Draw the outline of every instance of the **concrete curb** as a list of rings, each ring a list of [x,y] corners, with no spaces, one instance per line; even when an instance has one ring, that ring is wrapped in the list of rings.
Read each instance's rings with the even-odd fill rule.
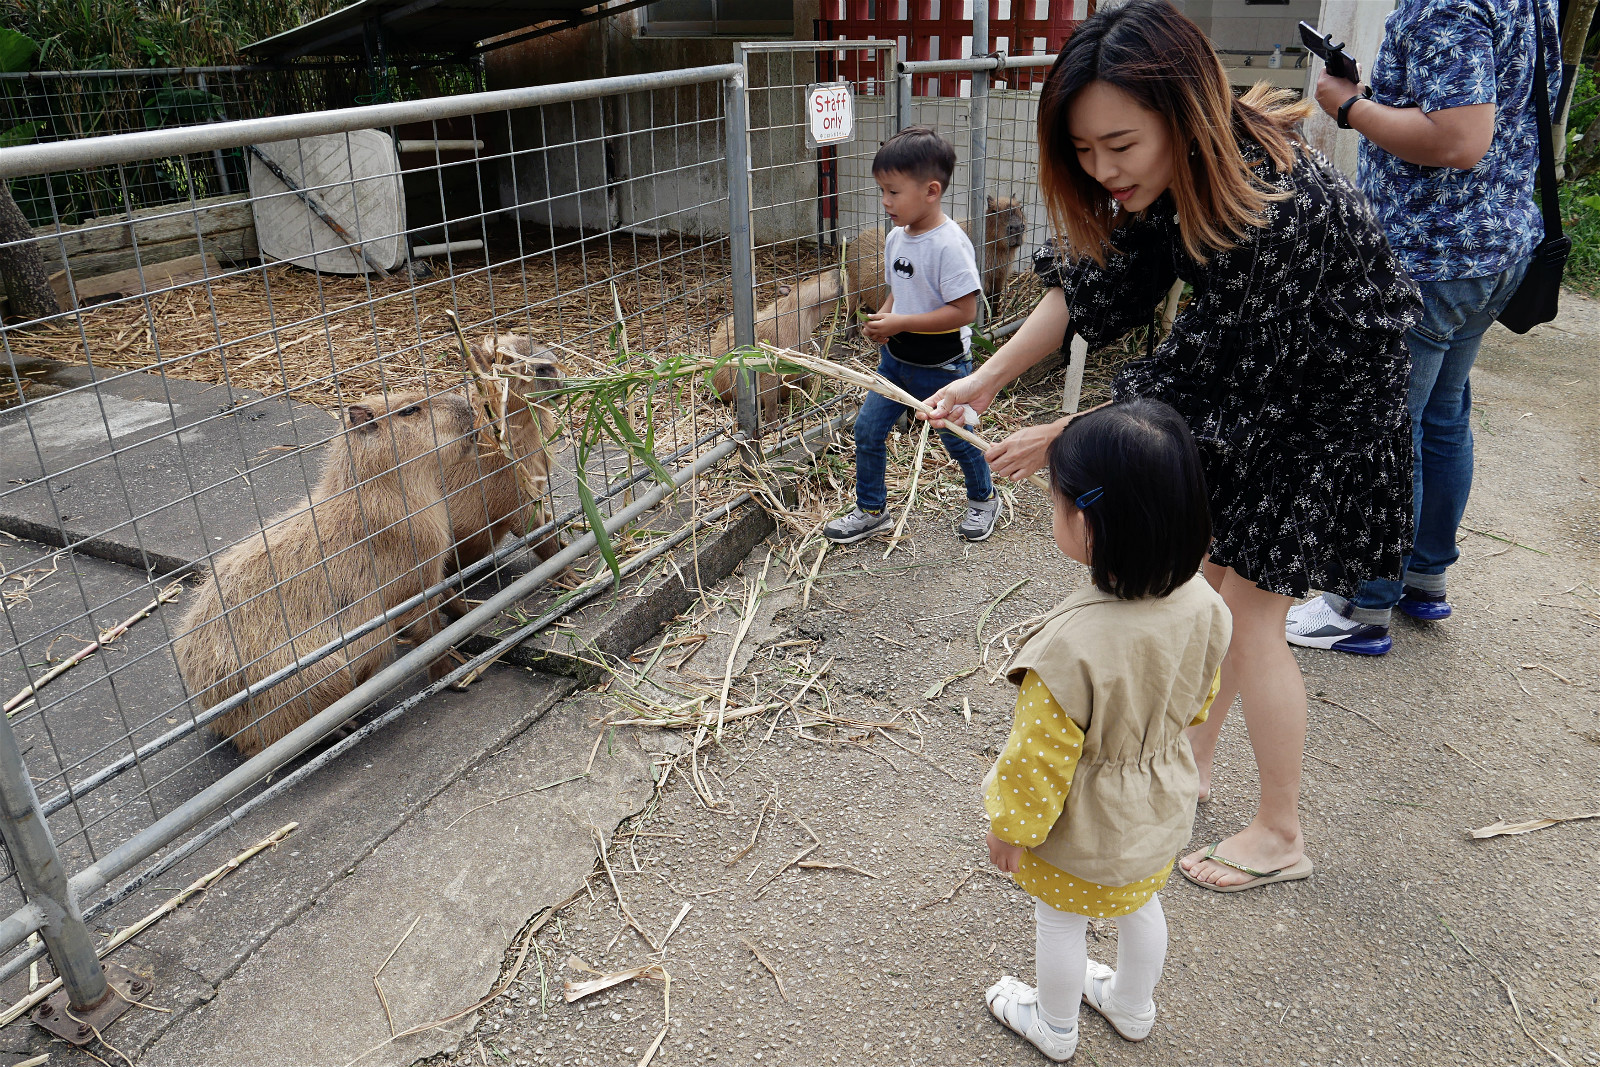
[[[644,593],[637,582],[587,605],[508,652],[501,661],[574,678],[582,685],[593,685],[607,676],[596,653],[613,658],[629,656],[663,625],[693,604],[700,591],[684,580],[693,576],[707,588],[726,577],[759,542],[776,528],[771,516],[753,502],[734,512],[731,523],[681,547],[669,556],[676,565],[663,576],[641,578],[640,583],[655,582]],[[461,648],[470,655],[493,644],[491,636],[481,633]]]

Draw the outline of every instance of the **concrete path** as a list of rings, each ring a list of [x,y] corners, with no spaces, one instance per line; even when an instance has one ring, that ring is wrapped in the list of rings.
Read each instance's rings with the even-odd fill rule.
[[[1600,1065],[1600,910],[1594,891],[1600,819],[1477,842],[1468,831],[1497,821],[1600,812],[1600,303],[1567,294],[1559,322],[1520,339],[1496,329],[1475,375],[1478,476],[1450,583],[1458,615],[1441,624],[1398,623],[1395,650],[1382,659],[1297,651],[1311,697],[1301,813],[1316,872],[1310,880],[1223,897],[1174,878],[1162,894],[1172,934],[1156,1029],[1143,1044],[1128,1043],[1086,1011],[1076,1063],[1092,1065]],[[1014,521],[984,545],[956,545],[942,511],[913,516],[914,543],[884,562],[881,541],[829,552],[806,611],[795,587],[763,597],[752,641],[761,648],[736,690],[786,696],[832,661],[799,711],[728,732],[703,773],[719,805],[709,810],[675,774],[650,819],[635,820],[641,873],[619,872],[620,893],[648,929],[695,905],[661,960],[673,979],[669,1023],[657,983],[630,982],[573,1004],[508,1000],[438,1066],[638,1063],[663,1031],[650,1065],[1045,1063],[985,1011],[982,992],[1004,972],[1033,979],[1034,929],[1026,896],[987,867],[978,784],[1011,726],[1013,693],[981,671],[957,679],[930,701],[929,686],[979,664],[974,629],[981,614],[1021,578],[1030,579],[986,617],[985,640],[1050,607],[1085,579],[1052,545],[1045,502],[1023,487]],[[649,947],[623,927],[613,896],[602,886],[538,935],[547,955],[614,971],[651,959]],[[1253,813],[1258,788],[1244,724],[1236,712],[1227,722],[1211,798],[1196,820],[1195,847],[1232,834]],[[714,634],[699,658],[662,685],[710,684],[734,607],[761,567],[764,549],[706,601],[729,605],[699,625]],[[1115,924],[1092,922],[1091,956],[1115,960]],[[817,869],[782,868],[815,842]]]
[[[52,392],[34,404],[0,413],[0,530],[49,544],[80,543],[80,551],[158,574],[184,568],[217,548],[233,543],[306,496],[319,477],[320,451],[310,447],[338,430],[338,420],[317,408],[247,391],[140,372],[97,376],[86,366],[24,360],[17,365],[19,375]]]

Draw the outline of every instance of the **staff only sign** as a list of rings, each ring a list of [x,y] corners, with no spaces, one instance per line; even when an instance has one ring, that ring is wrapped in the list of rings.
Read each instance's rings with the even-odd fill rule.
[[[807,127],[808,142],[814,147],[835,144],[851,140],[854,135],[854,121],[853,92],[850,84],[828,83],[808,86],[806,104],[808,120]]]

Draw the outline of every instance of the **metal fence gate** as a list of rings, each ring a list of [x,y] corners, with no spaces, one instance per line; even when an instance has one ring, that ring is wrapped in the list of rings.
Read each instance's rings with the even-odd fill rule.
[[[671,496],[736,451],[732,419],[694,375],[669,373],[735,317],[749,327],[749,293],[730,302],[730,231],[749,228],[748,165],[737,135],[744,67],[730,65],[0,148],[0,180],[42,189],[50,218],[0,251],[33,250],[53,273],[60,312],[0,324],[7,371],[0,385],[0,593],[5,594],[0,646],[0,824],[10,862],[0,887],[1,980],[48,952],[75,1016],[113,998],[84,924],[229,827],[250,810],[609,585],[602,568],[575,595],[549,589],[547,580],[658,505],[657,517],[617,549],[617,567],[631,573],[750,497]],[[213,166],[215,151],[247,159],[249,190],[208,197],[194,181],[180,203],[141,205],[131,176],[159,159],[184,172]],[[566,390],[518,429],[517,408],[465,367],[451,318],[487,353],[493,387],[538,400],[538,356],[563,365]],[[116,207],[80,219],[53,193],[86,172],[115,175]],[[309,761],[299,760],[351,716],[432,666],[431,681]],[[450,648],[537,591],[530,614],[460,666],[439,661]],[[234,672],[220,688],[184,683],[204,635]],[[758,257],[764,278],[800,273],[794,251],[775,246]],[[233,572],[248,563],[266,578],[195,585],[193,569]],[[500,397],[504,446],[472,414]],[[455,594],[469,598],[454,622],[434,611]],[[220,589],[214,612],[198,611],[208,588]],[[404,641],[411,645],[385,667],[381,652]]]

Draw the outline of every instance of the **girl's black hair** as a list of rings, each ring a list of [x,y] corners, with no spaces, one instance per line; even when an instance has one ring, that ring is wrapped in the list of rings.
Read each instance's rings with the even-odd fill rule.
[[[1197,447],[1185,420],[1171,407],[1159,401],[1137,398],[1091,411],[1072,419],[1050,447],[1049,464],[1053,491],[1075,508],[1075,499],[1084,498],[1092,581],[1100,590],[1124,599],[1168,595],[1195,575],[1209,548],[1212,534],[1207,488]]]

